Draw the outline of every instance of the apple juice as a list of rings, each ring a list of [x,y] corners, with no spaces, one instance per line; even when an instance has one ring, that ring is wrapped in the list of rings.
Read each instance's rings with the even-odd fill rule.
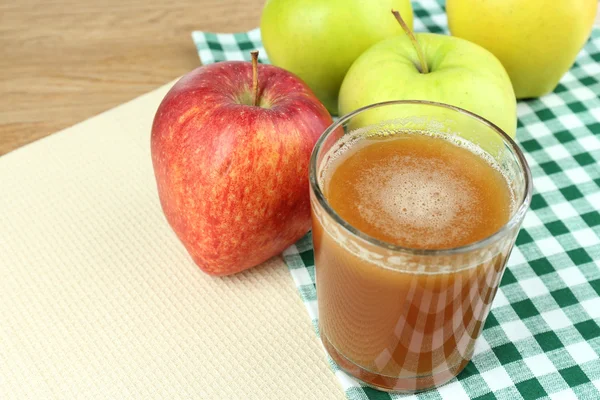
[[[416,391],[444,383],[462,370],[472,356],[475,341],[481,330],[498,286],[512,243],[503,242],[494,248],[485,247],[455,255],[424,255],[424,251],[450,249],[472,244],[495,233],[507,223],[514,205],[513,196],[506,179],[494,163],[481,149],[431,134],[399,132],[391,135],[362,138],[339,148],[321,171],[323,194],[334,212],[358,232],[383,242],[381,247],[400,246],[408,250],[403,257],[387,256],[376,249],[369,250],[365,243],[347,241],[349,233],[313,212],[313,235],[321,337],[328,352],[341,367],[368,384],[388,390]]]

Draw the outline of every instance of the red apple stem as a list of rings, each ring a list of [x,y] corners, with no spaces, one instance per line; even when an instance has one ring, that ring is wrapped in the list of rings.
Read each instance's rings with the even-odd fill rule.
[[[251,51],[252,62],[253,80],[252,84],[253,100],[253,105],[257,107],[259,103],[258,82],[258,57],[260,51],[256,50]]]
[[[392,10],[392,13],[401,26],[404,31],[411,41],[417,53],[418,58],[420,63],[420,72],[424,74],[430,73],[422,49],[413,33],[402,18],[399,12],[395,10]]]

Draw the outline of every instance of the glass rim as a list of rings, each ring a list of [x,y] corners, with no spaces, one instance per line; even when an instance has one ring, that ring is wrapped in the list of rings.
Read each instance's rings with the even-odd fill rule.
[[[318,139],[313,149],[309,163],[309,180],[311,189],[315,196],[318,203],[333,220],[353,235],[373,245],[397,252],[421,256],[446,256],[465,253],[484,247],[501,239],[517,225],[528,209],[531,201],[532,193],[532,178],[529,166],[522,151],[513,139],[494,123],[474,113],[459,107],[443,103],[423,100],[394,100],[371,104],[360,108],[341,117],[326,129]],[[417,105],[430,106],[447,109],[467,116],[490,128],[500,136],[516,157],[520,166],[525,179],[524,196],[519,200],[516,209],[509,219],[502,227],[492,234],[477,241],[461,246],[444,249],[420,249],[402,246],[380,240],[357,229],[340,216],[330,205],[326,199],[319,185],[317,177],[317,162],[322,145],[329,136],[333,132],[355,116],[365,111],[391,105]]]

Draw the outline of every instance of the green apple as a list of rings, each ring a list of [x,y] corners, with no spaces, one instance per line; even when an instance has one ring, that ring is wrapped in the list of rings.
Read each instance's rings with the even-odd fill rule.
[[[468,110],[492,122],[514,138],[516,131],[516,101],[509,77],[499,60],[487,50],[466,40],[445,35],[426,33],[412,34],[409,30],[407,35],[401,35],[387,39],[374,45],[365,52],[352,64],[342,84],[339,95],[339,110],[342,115],[364,106],[375,103],[392,100],[426,100],[449,104]]]
[[[577,54],[589,36],[595,19],[598,0],[505,0],[499,1],[447,0],[446,5],[450,31],[453,35],[472,41],[491,51],[502,63],[510,76],[517,98],[525,98],[541,96],[554,90],[560,79],[573,64]]]
[[[294,73],[303,79],[332,114],[337,114],[337,99],[340,86],[349,67],[359,55],[372,45],[386,38],[402,34],[402,30],[394,20],[389,18],[390,9],[394,8],[400,10],[411,28],[413,18],[410,0],[267,0],[263,11],[260,25],[262,40],[271,63]]]

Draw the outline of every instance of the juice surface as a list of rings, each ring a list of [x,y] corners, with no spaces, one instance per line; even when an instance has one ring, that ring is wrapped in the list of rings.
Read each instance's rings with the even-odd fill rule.
[[[324,193],[333,209],[344,219],[359,230],[378,239],[405,247],[423,249],[446,249],[470,244],[493,234],[507,222],[511,210],[511,195],[506,181],[502,174],[483,158],[471,151],[441,138],[407,133],[394,135],[390,138],[363,139],[339,157],[331,167],[324,186]]]
[[[510,237],[468,253],[439,257],[406,254],[389,258],[381,248],[372,245],[365,251],[357,250],[361,243],[348,246],[347,239],[354,240],[348,231],[330,228],[337,222],[317,211],[313,203],[313,232],[321,337],[330,355],[340,366],[365,382],[380,388],[412,392],[444,383],[460,372],[469,361],[498,286],[512,243]],[[507,222],[511,212],[511,193],[504,176],[483,157],[444,139],[418,134],[399,133],[390,137],[358,140],[325,167],[322,186],[325,197],[334,210],[355,228],[379,240],[415,249],[447,249],[472,243],[493,234]]]

